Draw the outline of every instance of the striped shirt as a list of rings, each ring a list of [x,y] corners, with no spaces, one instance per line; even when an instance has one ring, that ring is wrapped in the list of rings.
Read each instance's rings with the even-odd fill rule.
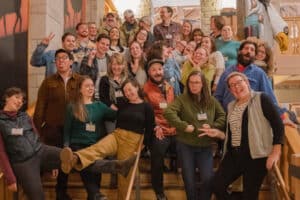
[[[229,118],[230,129],[232,134],[231,137],[231,143],[233,147],[239,147],[241,143],[241,134],[242,118],[243,114],[248,104],[248,101],[240,105],[235,105],[235,106]]]

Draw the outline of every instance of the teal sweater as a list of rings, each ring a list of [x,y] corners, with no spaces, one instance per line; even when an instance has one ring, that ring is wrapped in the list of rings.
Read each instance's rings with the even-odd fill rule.
[[[100,102],[93,102],[93,103],[85,105],[87,112],[88,116],[88,120],[86,122],[82,122],[75,118],[74,114],[73,116],[72,106],[68,104],[64,126],[64,145],[67,146],[73,144],[85,146],[88,146],[97,142],[100,138],[104,136],[103,129],[103,120],[114,120],[116,117],[116,112],[108,107],[104,104]],[[95,125],[95,131],[86,131],[86,124],[91,123]]]
[[[186,92],[176,98],[174,102],[167,107],[164,113],[165,117],[170,124],[172,126],[176,127],[177,134],[176,139],[181,142],[189,145],[202,147],[206,147],[210,145],[212,141],[212,139],[206,136],[199,138],[200,131],[198,131],[198,128],[201,128],[203,124],[208,124],[212,127],[222,130],[225,130],[225,113],[223,109],[217,100],[213,97],[211,97],[210,105],[206,108],[201,108],[199,104],[195,103],[189,96]],[[184,131],[188,125],[192,125],[196,128],[193,133],[189,133]],[[198,120],[197,115],[201,113],[207,113],[207,120]]]
[[[240,46],[240,42],[235,40],[225,41],[221,39],[217,39],[215,42],[215,43],[217,50],[221,52],[224,58],[225,62],[225,68],[230,67],[228,66],[236,65],[237,63],[238,51]]]

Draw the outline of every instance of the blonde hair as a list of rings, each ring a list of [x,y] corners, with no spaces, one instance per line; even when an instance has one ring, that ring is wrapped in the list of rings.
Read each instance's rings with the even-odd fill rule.
[[[115,53],[110,57],[110,61],[108,66],[107,73],[108,77],[112,78],[114,75],[112,69],[112,63],[115,62],[119,65],[124,65],[124,66],[121,76],[123,77],[127,77],[128,71],[127,73],[126,61],[124,55],[119,53]]]

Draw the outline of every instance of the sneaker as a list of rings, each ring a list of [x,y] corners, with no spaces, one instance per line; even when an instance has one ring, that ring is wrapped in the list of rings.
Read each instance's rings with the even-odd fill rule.
[[[128,174],[132,166],[135,162],[137,157],[137,155],[135,152],[134,155],[133,155],[127,159],[125,160],[117,161],[116,166],[116,168],[117,172],[121,174],[122,176],[127,177]]]
[[[156,196],[157,200],[167,200],[167,198],[164,193],[159,193],[161,194],[156,194]]]
[[[73,153],[72,149],[68,147],[64,147],[61,151],[60,153],[61,167],[61,168],[64,173],[69,174],[73,167],[78,161],[78,156],[77,156]]]

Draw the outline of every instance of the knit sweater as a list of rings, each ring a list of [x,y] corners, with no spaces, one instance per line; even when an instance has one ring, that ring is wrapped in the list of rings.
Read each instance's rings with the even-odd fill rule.
[[[106,119],[110,120],[114,120],[116,117],[116,112],[109,108],[104,104],[100,102],[92,102],[94,103],[84,105],[87,111],[87,115],[88,119],[84,122],[80,121],[74,116],[72,106],[69,104],[66,113],[64,128],[64,145],[69,146],[70,144],[85,145],[87,146],[96,143],[100,138],[104,136],[103,130],[101,126],[102,126],[102,122]],[[86,129],[89,124],[95,125],[95,130],[93,131]]]
[[[177,137],[176,135],[177,140],[183,143],[193,146],[206,147],[210,145],[212,141],[212,139],[206,136],[200,138],[197,136],[201,133],[197,128],[201,128],[203,124],[209,124],[211,127],[223,130],[225,129],[225,113],[221,106],[215,98],[211,96],[209,107],[205,108],[200,107],[199,103],[194,102],[187,92],[177,97],[174,102],[170,104],[164,112],[164,117],[166,118],[170,125],[175,127],[177,131]],[[184,132],[188,125],[193,125],[195,128],[192,133]],[[207,117],[203,120],[199,120],[199,115],[205,113]]]

